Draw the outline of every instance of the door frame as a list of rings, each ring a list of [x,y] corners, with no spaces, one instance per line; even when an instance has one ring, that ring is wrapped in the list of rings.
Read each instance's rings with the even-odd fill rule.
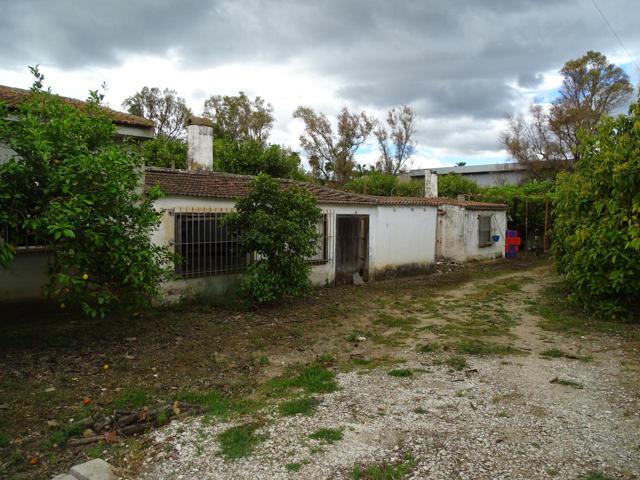
[[[334,275],[337,283],[338,275],[338,264],[340,240],[339,239],[339,228],[338,226],[340,218],[351,218],[360,220],[358,229],[359,233],[359,244],[357,249],[359,256],[359,264],[361,260],[362,270],[358,272],[360,273],[364,281],[369,281],[369,255],[370,233],[370,218],[369,214],[336,214],[336,242],[335,240],[336,250],[334,256],[336,258]]]

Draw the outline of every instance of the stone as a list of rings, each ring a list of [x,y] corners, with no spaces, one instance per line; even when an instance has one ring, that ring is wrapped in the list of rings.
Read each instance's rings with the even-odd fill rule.
[[[359,273],[357,272],[353,274],[353,285],[357,286],[361,286],[365,285],[365,283],[363,279]]]
[[[70,471],[73,476],[77,480],[117,480],[117,478],[113,472],[111,465],[101,459],[95,459],[72,467]]]
[[[68,474],[60,474],[56,476],[51,480],[77,480],[76,478]]]

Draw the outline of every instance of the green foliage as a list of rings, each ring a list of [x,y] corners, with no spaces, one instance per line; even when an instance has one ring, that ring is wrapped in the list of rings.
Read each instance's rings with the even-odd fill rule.
[[[305,398],[294,399],[281,403],[278,407],[280,414],[284,416],[305,415],[307,416],[312,415],[320,401],[313,397],[303,397]]]
[[[301,167],[299,155],[289,149],[274,145],[265,146],[257,140],[246,139],[239,141],[235,141],[224,138],[214,139],[213,150],[213,162],[214,170],[238,174],[253,175],[264,173],[274,177],[300,179],[306,178]]]
[[[199,405],[205,408],[206,414],[212,416],[228,417],[234,414],[242,414],[249,413],[258,407],[258,402],[253,402],[249,400],[236,398],[223,394],[217,390],[210,390],[205,392],[189,391],[183,391],[178,394],[176,399],[191,404]]]
[[[120,395],[113,399],[112,404],[113,407],[118,409],[133,408],[141,408],[150,405],[153,398],[150,392],[142,388],[137,388],[128,390],[120,394]]]
[[[422,183],[417,181],[405,182],[400,181],[396,176],[375,171],[362,175],[345,184],[344,189],[363,194],[387,196],[422,196],[423,192],[423,187]]]
[[[255,434],[257,426],[252,424],[239,425],[241,426],[232,427],[219,434],[217,438],[220,445],[221,454],[228,459],[237,459],[249,456],[255,447],[264,438]]]
[[[317,364],[313,364],[303,368],[294,376],[287,376],[272,378],[266,385],[267,390],[272,394],[276,395],[280,395],[291,389],[301,389],[307,393],[329,393],[337,390],[338,386],[335,380],[335,373]]]
[[[352,472],[352,480],[400,480],[410,473],[416,467],[416,462],[411,454],[405,454],[403,460],[395,464],[384,463],[364,468],[360,466],[355,466]]]
[[[296,185],[287,185],[286,190],[275,180],[265,174],[260,174],[252,183],[249,193],[236,202],[236,211],[226,217],[226,221],[241,236],[243,252],[257,254],[257,260],[251,263],[243,279],[240,291],[245,296],[256,302],[261,303],[277,300],[285,296],[297,296],[309,292],[311,285],[309,278],[310,266],[306,260],[315,253],[317,238],[316,225],[321,213],[312,194]]]
[[[395,370],[390,370],[388,373],[389,376],[400,377],[409,377],[413,376],[413,371],[410,369],[393,369]]]
[[[476,182],[456,173],[451,173],[438,176],[438,197],[455,198],[459,195],[464,194],[479,194],[480,188]]]
[[[525,223],[528,216],[528,233],[530,237],[534,235],[543,235],[544,229],[545,198],[549,199],[549,213],[548,221],[551,222],[551,213],[555,196],[555,180],[537,181],[533,180],[520,185],[510,185],[482,188],[474,200],[506,204],[508,208],[507,214],[509,218],[509,229],[518,230],[521,236],[525,236]]]
[[[159,135],[153,139],[143,142],[140,146],[140,152],[144,160],[145,165],[166,168],[187,169],[187,144],[183,141],[179,139],[173,139],[163,135]]]
[[[0,448],[3,448],[9,445],[10,444],[10,440],[9,436],[2,432],[0,432]]]
[[[582,139],[581,160],[575,164],[574,174],[561,174],[558,179],[557,196],[554,214],[554,252],[560,272],[565,275],[573,291],[575,300],[608,317],[623,316],[629,307],[638,306],[640,295],[640,102],[631,106],[628,114],[614,119],[604,119],[594,136],[584,135]]]
[[[467,363],[466,359],[462,356],[456,355],[453,356],[448,358],[445,363],[451,368],[455,370],[460,371],[467,367]]]
[[[141,158],[137,153],[113,141],[115,126],[98,104],[98,96],[95,92],[83,108],[75,107],[39,87],[43,76],[34,68],[36,79],[31,95],[13,113],[13,119],[9,120],[5,112],[0,112],[0,141],[19,154],[0,166],[0,224],[6,224],[11,232],[29,232],[52,251],[47,294],[59,300],[63,309],[67,304],[80,306],[90,317],[103,316],[114,307],[145,305],[158,292],[160,283],[167,277],[168,251],[151,243],[150,236],[159,224],[160,214],[153,209],[153,201],[162,194],[156,187],[143,195],[139,193]],[[0,258],[6,266],[13,258],[17,247],[25,238],[19,235],[0,242]]]
[[[309,438],[322,441],[328,443],[334,443],[343,439],[343,433],[342,429],[322,428],[313,433],[309,435]]]

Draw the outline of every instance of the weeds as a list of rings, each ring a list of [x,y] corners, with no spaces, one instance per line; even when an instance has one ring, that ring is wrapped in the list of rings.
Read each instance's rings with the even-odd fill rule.
[[[503,345],[495,343],[482,341],[474,339],[467,340],[463,340],[451,346],[459,353],[464,354],[485,356],[483,355],[504,355],[523,354],[523,351],[509,345]]]
[[[540,353],[540,356],[546,358],[564,358],[578,360],[585,362],[589,362],[593,360],[591,356],[579,356],[567,353],[555,348],[551,348]]]
[[[403,461],[395,464],[381,463],[383,464],[367,467],[355,466],[352,472],[352,480],[399,480],[406,476],[415,468],[416,462],[411,454],[405,454]]]
[[[304,397],[306,398],[294,399],[281,403],[278,407],[279,411],[282,416],[292,416],[300,414],[308,416],[312,415],[320,402],[319,400],[313,397]]]
[[[309,435],[309,438],[322,441],[330,444],[334,443],[343,439],[343,433],[342,429],[330,429],[323,428]]]
[[[176,398],[181,401],[202,406],[205,408],[205,413],[209,415],[225,417],[235,414],[244,414],[251,413],[261,406],[257,403],[246,400],[236,399],[222,394],[216,390],[211,390],[206,392],[184,391],[179,393]]]
[[[239,425],[241,426],[232,427],[219,434],[217,438],[220,445],[220,451],[223,456],[228,459],[237,459],[249,456],[257,444],[265,438],[255,434],[257,426],[253,424]]]
[[[389,314],[385,312],[381,312],[379,316],[375,323],[381,324],[387,327],[392,328],[408,329],[420,322],[417,318],[410,316],[394,316]]]
[[[312,365],[302,368],[296,376],[290,377],[277,377],[272,379],[262,386],[263,391],[270,395],[282,395],[291,389],[300,389],[307,393],[329,393],[337,390],[338,386],[335,380],[335,373],[318,364],[312,364]]]
[[[416,346],[416,351],[419,353],[431,353],[437,351],[441,348],[441,345],[437,343],[433,342],[433,343],[424,344]]]
[[[285,465],[286,470],[292,472],[296,472],[300,470],[302,466],[302,464],[300,463],[289,463]]]
[[[397,377],[409,377],[413,376],[413,371],[410,369],[394,369],[389,371],[386,373],[390,376]]]
[[[10,440],[9,436],[1,432],[0,433],[0,448],[3,448],[9,445],[10,444]]]
[[[140,388],[133,388],[135,389],[128,390],[120,394],[120,395],[113,399],[112,406],[117,409],[136,408],[141,408],[150,404],[153,398],[152,394],[147,390]]]
[[[461,356],[457,355],[450,357],[445,361],[446,365],[450,367],[452,369],[458,371],[460,371],[467,367],[467,362],[465,358]]]
[[[550,381],[550,383],[559,384],[559,385],[568,386],[578,389],[583,389],[584,387],[581,383],[571,380],[564,379],[560,379],[557,377]]]

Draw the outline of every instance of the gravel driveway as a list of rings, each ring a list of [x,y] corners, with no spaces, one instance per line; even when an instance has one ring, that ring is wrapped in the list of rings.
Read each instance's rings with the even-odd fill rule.
[[[321,402],[313,415],[281,416],[274,404],[263,409],[257,434],[261,439],[249,457],[226,461],[220,454],[217,434],[248,419],[206,422],[199,418],[174,422],[151,435],[156,448],[150,449],[140,479],[297,479],[354,478],[354,469],[378,465],[407,465],[403,479],[576,479],[637,478],[640,473],[640,415],[638,405],[638,352],[614,336],[567,336],[539,329],[539,319],[529,308],[543,286],[551,280],[548,267],[526,272],[522,279],[525,286],[507,299],[503,306],[517,322],[503,337],[521,354],[496,356],[466,356],[467,365],[456,371],[443,361],[442,353],[417,353],[413,340],[392,352],[399,365],[357,369],[336,374],[339,391],[318,396]],[[333,443],[310,439],[308,435],[322,428],[342,429],[342,439]],[[441,298],[451,301],[472,295],[479,286],[470,283],[442,293]],[[423,317],[411,334],[416,343],[428,338],[429,330],[419,328],[429,322]],[[390,368],[410,369],[413,375],[402,378],[388,375]],[[554,348],[577,355],[544,357],[539,354]],[[431,313],[431,320],[442,326],[437,313]],[[462,310],[447,313],[474,314]],[[517,273],[507,280],[518,279]]]

